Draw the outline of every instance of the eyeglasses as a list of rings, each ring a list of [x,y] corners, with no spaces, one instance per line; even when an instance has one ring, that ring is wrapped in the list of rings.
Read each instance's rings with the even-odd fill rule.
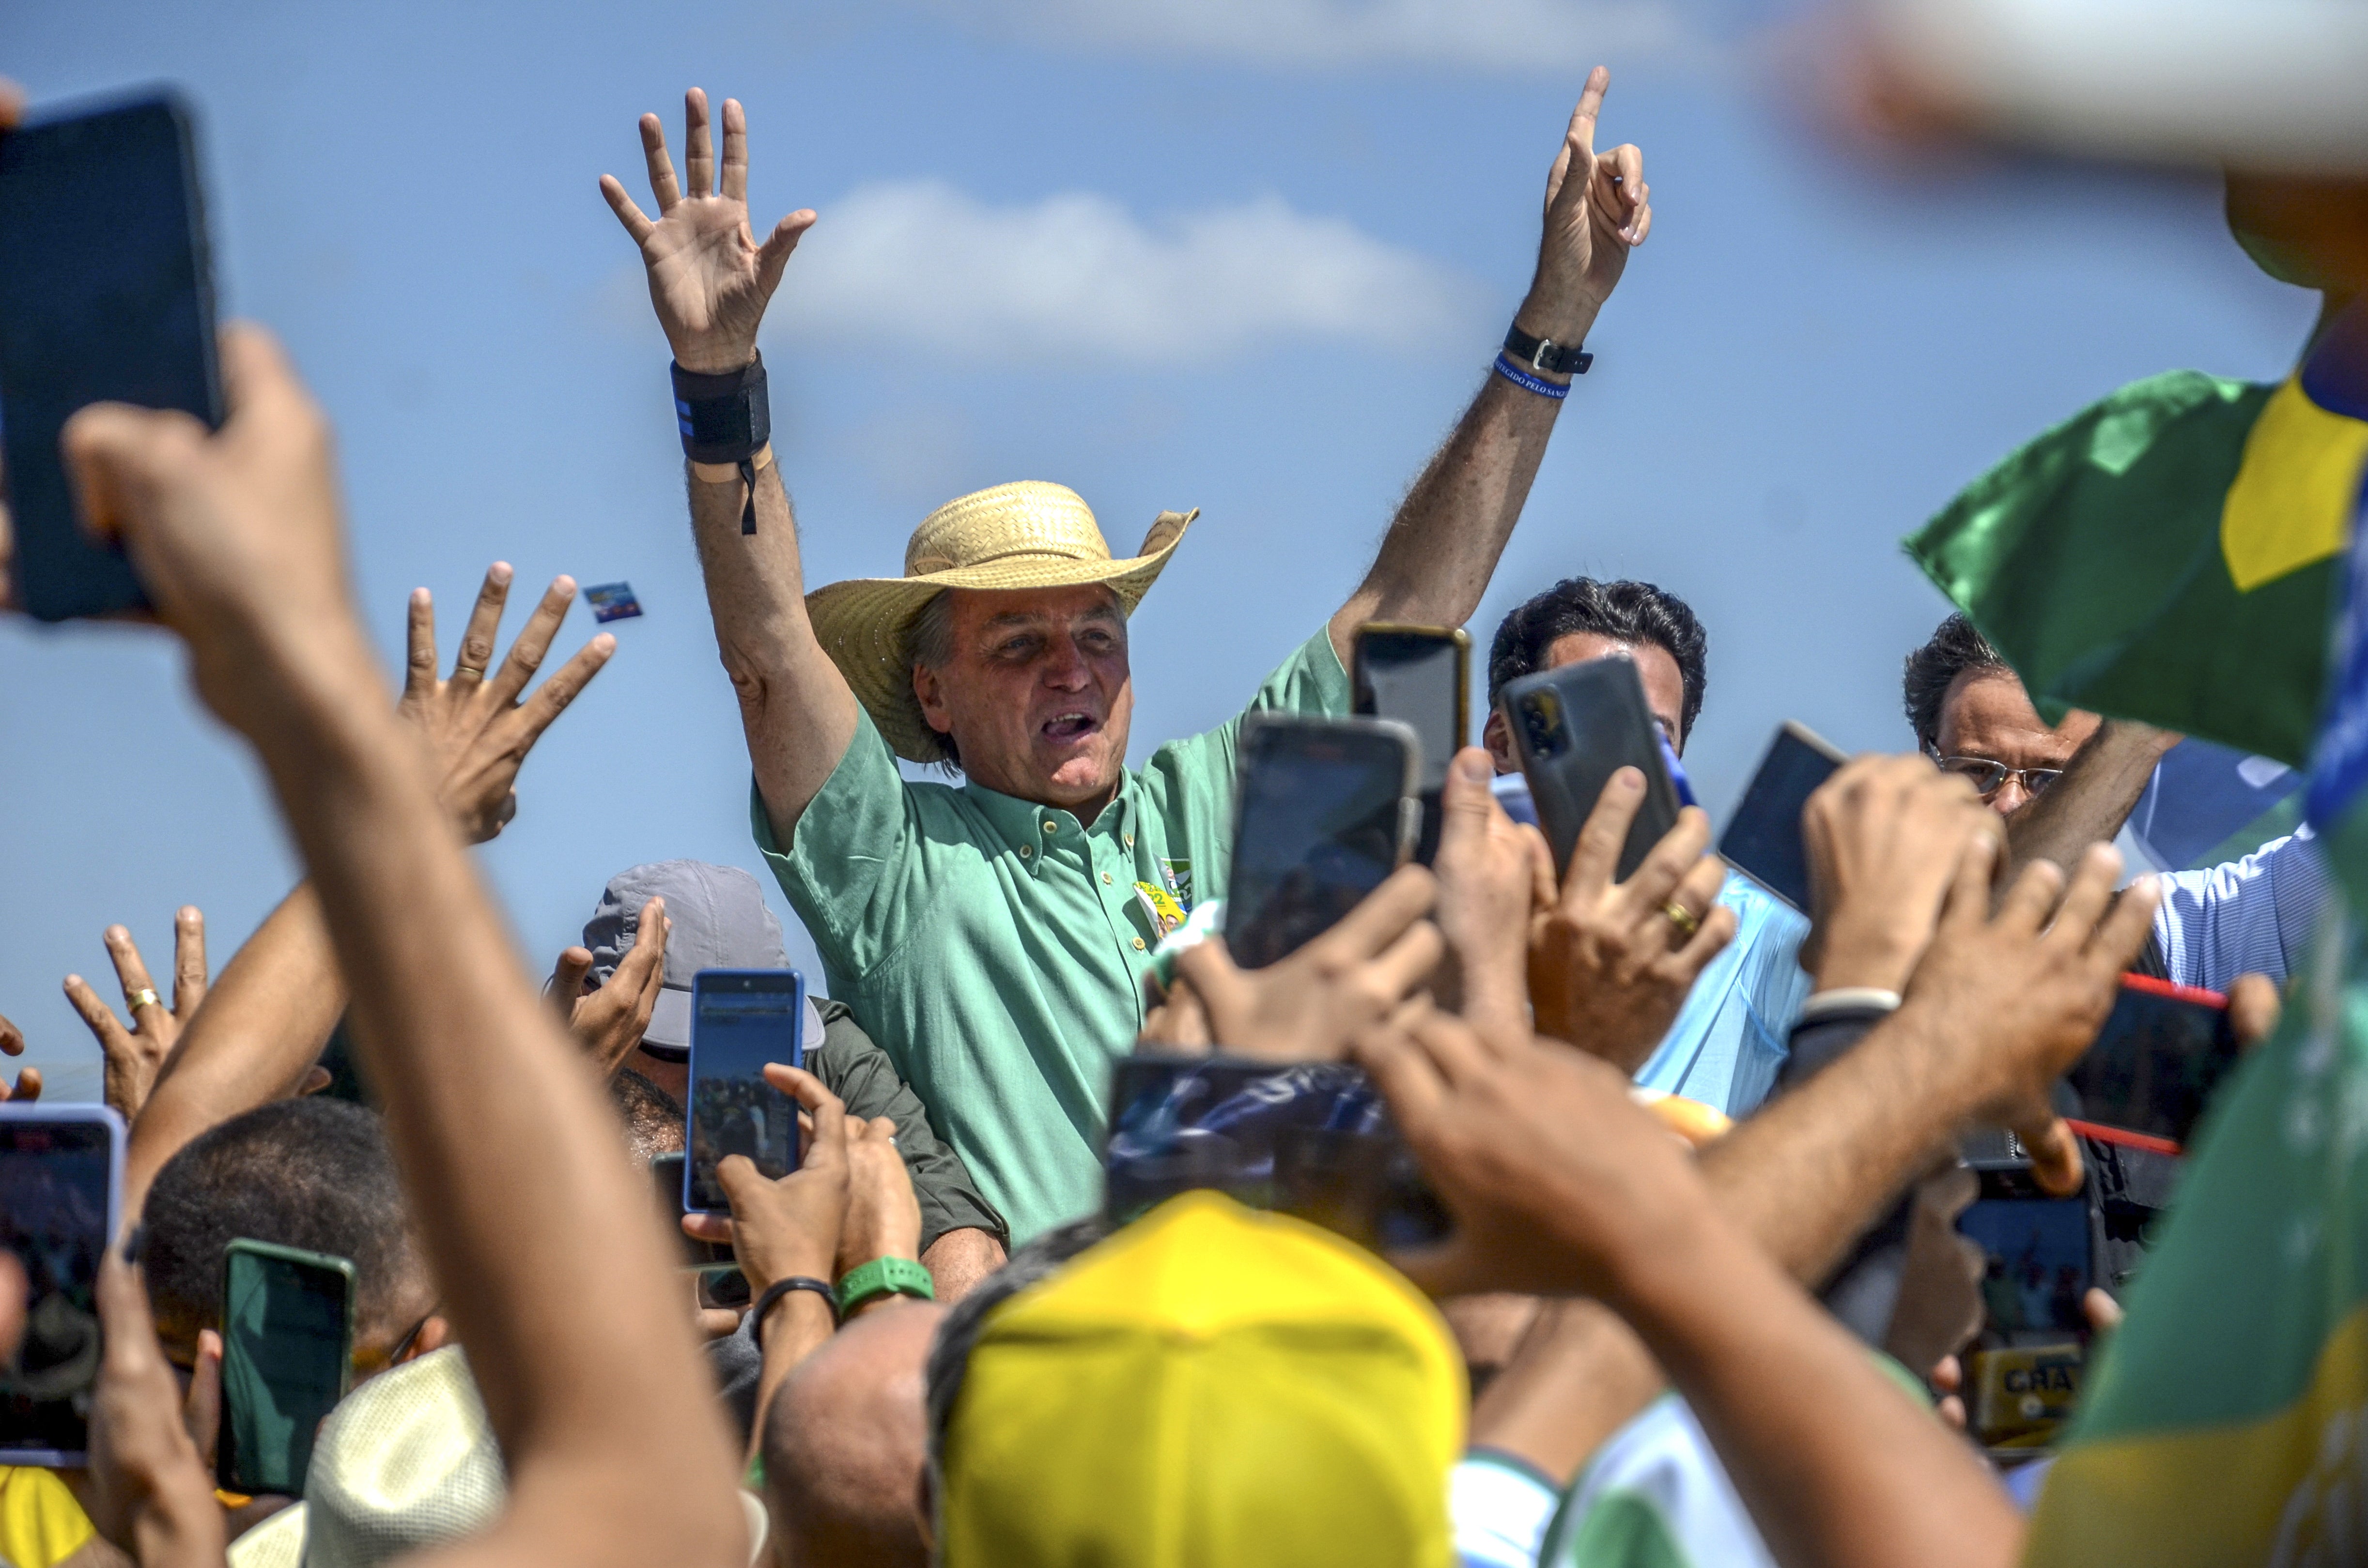
[[[2016,780],[2026,794],[2034,798],[2044,793],[2061,775],[2063,769],[2053,767],[2013,768],[1995,760],[1975,756],[1934,756],[1941,770],[1966,778],[1985,799],[1998,791],[2009,778]]]

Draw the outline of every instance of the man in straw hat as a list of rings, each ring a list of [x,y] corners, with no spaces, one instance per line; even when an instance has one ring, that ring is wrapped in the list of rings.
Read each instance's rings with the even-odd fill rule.
[[[657,218],[644,216],[613,176],[601,188],[643,256],[654,304],[670,344],[693,519],[723,659],[739,693],[755,774],[755,835],[825,960],[830,988],[890,1053],[1019,1240],[1097,1203],[1101,1103],[1109,1059],[1128,1050],[1142,1020],[1140,980],[1151,949],[1196,899],[1222,895],[1227,866],[1235,724],[1160,748],[1140,772],[1123,767],[1133,705],[1126,619],[1166,566],[1196,513],[1162,513],[1134,555],[1114,558],[1085,501],[1056,483],[1008,483],[950,502],[915,529],[901,577],[843,582],[806,594],[791,507],[770,449],[757,326],[812,210],[790,213],[758,244],[748,226],[746,126],[740,104],[725,100],[719,169],[703,92],[688,93],[686,178],[678,182],[655,114],[640,122]],[[1259,688],[1251,708],[1344,715],[1351,695],[1342,665],[1354,628],[1371,619],[1456,625],[1475,610],[1522,506],[1592,323],[1651,221],[1638,148],[1593,151],[1608,71],[1591,73],[1549,178],[1538,268],[1491,376],[1405,501],[1365,580],[1345,605]],[[896,757],[960,765],[964,787],[905,781]]]

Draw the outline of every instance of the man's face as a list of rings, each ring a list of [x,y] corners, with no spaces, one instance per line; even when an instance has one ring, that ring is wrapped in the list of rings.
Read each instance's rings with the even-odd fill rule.
[[[1120,780],[1133,710],[1126,623],[1113,591],[1100,585],[1007,591],[953,590],[951,604],[951,653],[945,668],[915,667],[914,687],[929,725],[956,743],[964,773],[973,780],[1005,794],[1090,815],[1108,801]]]
[[[2098,715],[2079,710],[2069,711],[2061,726],[2048,727],[2029,699],[2020,679],[2010,673],[1989,669],[1960,675],[1944,699],[1937,728],[1937,745],[1942,757],[1973,757],[2001,764],[2011,769],[2040,768],[2061,770],[2100,726]],[[2019,777],[2009,777],[1984,799],[1987,805],[2002,815],[2010,815],[2033,797]]]
[[[1623,642],[1596,632],[1574,632],[1560,637],[1548,646],[1541,669],[1549,670],[1603,657],[1623,654],[1635,663],[1650,711],[1673,748],[1682,755],[1680,723],[1684,699],[1683,680],[1674,657],[1657,643]],[[1484,740],[1499,775],[1519,770],[1509,733],[1501,713],[1492,711],[1484,729]]]

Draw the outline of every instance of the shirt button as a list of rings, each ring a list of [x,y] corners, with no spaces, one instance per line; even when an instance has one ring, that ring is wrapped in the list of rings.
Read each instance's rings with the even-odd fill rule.
[[[1138,937],[1132,939],[1132,947],[1138,951],[1145,950],[1146,944],[1144,939]]]
[[[1024,858],[1032,856],[1032,846],[1023,844],[1019,848],[1019,853]]]
[[[1056,834],[1058,830],[1058,824],[1053,822],[1046,822],[1043,825],[1043,832],[1049,835]]]
[[[1110,874],[1107,872],[1102,872],[1100,878],[1101,881],[1107,885],[1111,884],[1113,880]]]
[[[1123,836],[1123,846],[1130,849],[1133,847],[1135,840],[1133,835],[1127,835]]]

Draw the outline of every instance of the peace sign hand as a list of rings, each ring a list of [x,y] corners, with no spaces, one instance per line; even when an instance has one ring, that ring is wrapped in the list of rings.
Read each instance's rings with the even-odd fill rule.
[[[689,372],[723,373],[741,369],[753,360],[760,319],[799,238],[816,218],[810,209],[784,216],[760,247],[754,240],[746,204],[747,155],[745,112],[736,99],[724,100],[722,184],[711,194],[713,169],[706,95],[696,86],[686,94],[686,183],[679,189],[657,115],[643,115],[640,127],[651,187],[660,212],[655,223],[645,216],[613,176],[601,176],[600,190],[643,255],[653,304],[678,364]]]
[[[1595,151],[1596,124],[1611,80],[1608,69],[1600,65],[1590,73],[1549,178],[1539,261],[1531,290],[1517,319],[1526,330],[1565,345],[1580,344],[1622,277],[1629,252],[1645,242],[1651,225],[1649,189],[1643,178],[1641,149],[1628,142],[1599,154]]]

